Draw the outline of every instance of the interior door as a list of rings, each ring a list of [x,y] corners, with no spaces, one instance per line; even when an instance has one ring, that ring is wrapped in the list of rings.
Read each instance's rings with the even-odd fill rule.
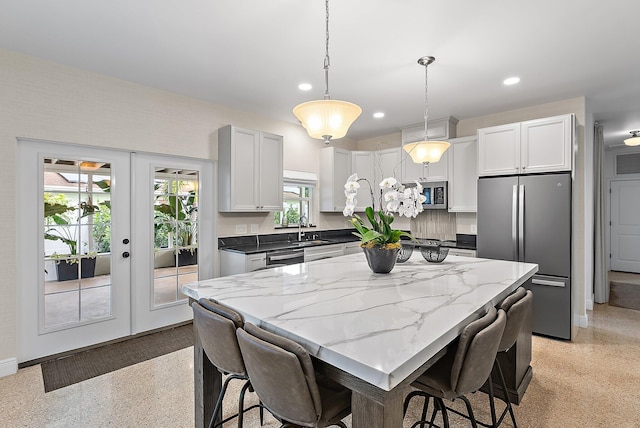
[[[640,273],[640,214],[640,180],[616,180],[611,182],[611,270]]]
[[[18,312],[18,361],[22,362],[130,335],[130,260],[128,256],[130,233],[130,153],[71,145],[25,140],[20,140],[18,146],[18,181],[20,188],[18,199]]]
[[[132,222],[134,233],[132,240],[132,258],[135,262],[135,268],[132,273],[133,334],[186,321],[192,319],[192,311],[188,303],[188,298],[180,291],[183,284],[214,277],[214,254],[216,246],[214,223],[214,204],[215,186],[213,162],[201,160],[137,153],[132,154],[133,183]]]

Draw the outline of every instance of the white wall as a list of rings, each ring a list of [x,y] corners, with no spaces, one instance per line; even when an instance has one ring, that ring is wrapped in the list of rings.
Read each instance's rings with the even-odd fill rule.
[[[56,141],[77,144],[209,159],[217,159],[217,129],[228,124],[261,130],[284,136],[284,168],[319,173],[319,151],[324,145],[323,141],[310,139],[301,126],[277,121],[129,82],[66,66],[5,50],[0,50],[0,145],[2,149],[0,160],[0,185],[4,208],[0,215],[0,267],[2,274],[0,288],[0,361],[13,358],[17,355],[16,334],[16,288],[25,284],[17,284],[15,247],[17,239],[16,226],[17,213],[10,208],[16,206],[16,154],[18,137]],[[217,229],[219,235],[235,233],[235,223],[260,224],[260,233],[268,233],[273,231],[271,214],[219,217]],[[345,218],[340,215],[321,215],[318,224],[328,228],[345,227]],[[331,143],[351,150],[357,147],[355,141],[344,139]]]

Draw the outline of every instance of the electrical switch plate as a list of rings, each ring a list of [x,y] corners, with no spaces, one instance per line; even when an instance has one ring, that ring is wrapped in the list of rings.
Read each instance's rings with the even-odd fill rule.
[[[246,234],[247,232],[247,225],[245,224],[237,224],[235,230],[237,235],[238,234]]]
[[[473,224],[471,225],[470,226],[470,232],[473,233],[477,233],[477,225]]]
[[[250,231],[253,235],[253,233],[258,233],[259,231],[259,225],[257,224],[251,224],[250,227]]]

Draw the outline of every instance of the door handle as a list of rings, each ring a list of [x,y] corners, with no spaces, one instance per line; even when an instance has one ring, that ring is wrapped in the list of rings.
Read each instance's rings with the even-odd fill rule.
[[[512,238],[513,260],[518,262],[518,252],[517,237],[518,215],[517,210],[518,204],[517,206],[518,198],[518,186],[513,184],[512,191]]]
[[[525,205],[525,186],[520,184],[519,199],[519,207],[518,212],[519,228],[518,238],[519,244],[519,261],[525,262],[524,239],[525,241],[524,232],[524,219],[525,211],[524,213]]]
[[[130,253],[125,251],[125,252],[122,253],[122,257],[124,258],[128,258],[130,257]]]

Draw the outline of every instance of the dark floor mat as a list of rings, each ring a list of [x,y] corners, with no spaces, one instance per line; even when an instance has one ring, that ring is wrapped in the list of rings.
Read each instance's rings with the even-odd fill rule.
[[[610,288],[609,305],[632,309],[636,310],[640,310],[640,285],[632,281],[616,280],[614,281],[610,281]]]
[[[41,366],[44,383],[45,393],[73,384],[166,354],[194,345],[193,324],[187,324],[182,326],[145,335],[84,351],[65,357],[42,363]]]

